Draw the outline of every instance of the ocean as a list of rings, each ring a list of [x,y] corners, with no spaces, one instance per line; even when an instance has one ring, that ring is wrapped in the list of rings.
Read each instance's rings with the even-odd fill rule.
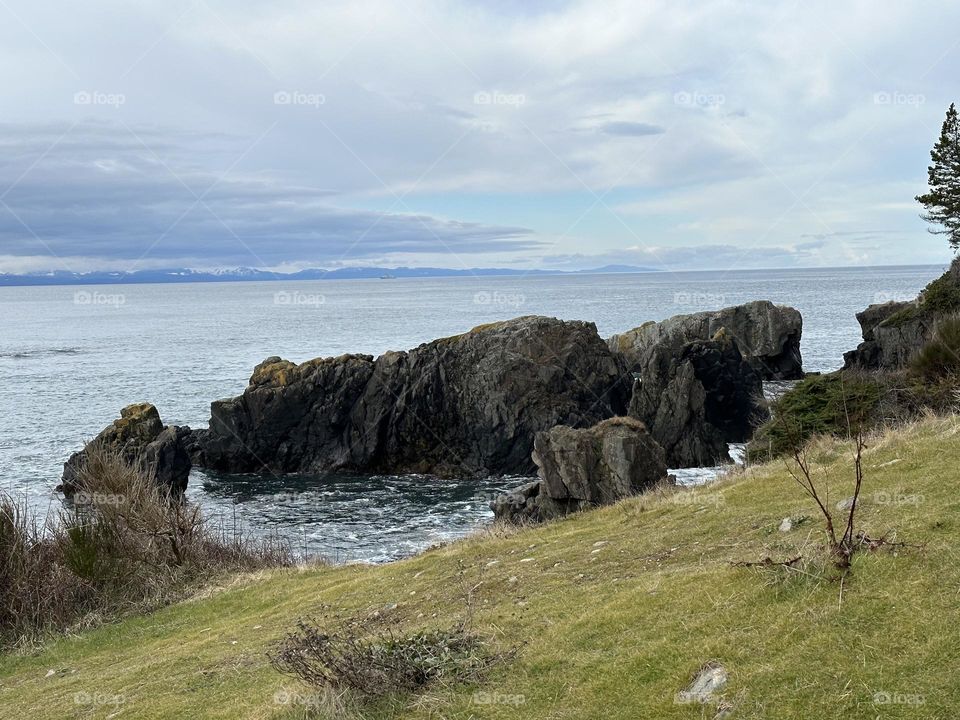
[[[855,313],[873,302],[911,299],[946,266],[893,267],[420,279],[395,279],[0,288],[0,487],[44,512],[57,510],[60,498],[53,491],[67,457],[118,416],[121,407],[140,400],[156,404],[165,423],[206,427],[211,400],[241,394],[255,365],[272,354],[296,361],[351,352],[379,354],[387,350],[407,349],[436,338],[457,334],[479,324],[530,314],[593,321],[603,337],[666,317],[764,299],[798,308],[805,319],[801,349],[806,371],[832,371],[861,339]],[[319,484],[311,478],[214,477],[195,469],[187,493],[214,515],[259,531],[280,531],[307,550],[340,561],[389,561],[470,532],[491,518],[487,503],[495,492],[522,482],[514,477],[464,483],[417,476],[336,477]]]

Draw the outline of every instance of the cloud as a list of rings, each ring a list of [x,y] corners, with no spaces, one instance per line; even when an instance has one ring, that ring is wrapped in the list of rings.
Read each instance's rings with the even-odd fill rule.
[[[461,266],[462,262],[539,266],[550,256],[629,254],[640,238],[654,238],[658,248],[719,247],[799,247],[803,236],[825,235],[833,240],[810,253],[771,253],[767,260],[798,263],[873,257],[892,262],[937,261],[950,253],[941,239],[928,236],[911,198],[923,190],[928,152],[955,87],[957,4],[943,0],[873,12],[866,3],[629,2],[508,3],[432,0],[262,4],[222,0],[153,0],[132,4],[108,0],[101,15],[70,7],[10,0],[0,7],[0,72],[7,123],[0,135],[0,193],[10,210],[0,205],[0,257],[40,258],[47,254],[103,261],[164,262],[197,255],[206,263],[332,262],[342,255]],[[851,233],[878,226],[886,230],[850,253]],[[204,191],[204,201],[183,214]]]
[[[666,132],[663,127],[646,123],[625,121],[613,121],[602,124],[599,129],[602,132],[609,135],[631,137],[638,137],[650,135],[657,135]]]
[[[187,162],[202,147],[209,147],[209,138],[117,127],[109,134],[102,125],[79,124],[66,129],[55,126],[37,134],[14,129],[4,135],[9,156],[17,158],[0,168],[0,187],[5,188],[0,205],[0,246],[4,255],[36,258],[48,254],[47,262],[58,268],[85,260],[123,261],[132,269],[149,266],[241,264],[270,267],[293,263],[320,265],[407,253],[441,252],[485,255],[537,249],[539,243],[526,228],[442,219],[428,214],[396,210],[361,210],[336,206],[337,193],[326,189],[284,184],[269,176],[210,172]]]

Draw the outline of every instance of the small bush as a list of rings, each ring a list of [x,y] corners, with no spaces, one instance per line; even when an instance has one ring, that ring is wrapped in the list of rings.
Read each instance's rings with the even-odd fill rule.
[[[476,680],[505,656],[489,653],[479,638],[469,632],[461,625],[449,630],[424,630],[406,636],[383,630],[371,635],[362,635],[357,623],[345,624],[333,632],[327,632],[314,623],[302,621],[269,656],[272,665],[281,672],[295,676],[316,689],[353,693],[368,699],[379,698],[397,693],[414,692],[436,682],[467,682]]]
[[[912,304],[887,318],[881,325],[889,327],[897,327],[905,323],[920,317],[931,320],[960,312],[960,263],[955,259],[948,271],[938,278],[929,283],[919,296],[916,304]]]
[[[108,617],[148,610],[177,599],[219,573],[293,564],[293,555],[288,545],[275,539],[253,539],[241,532],[228,536],[226,532],[212,528],[197,507],[168,494],[122,460],[99,449],[92,449],[84,467],[79,470],[79,486],[72,502],[59,516],[42,520],[31,514],[25,504],[0,493],[0,646],[29,642],[49,631],[65,630],[89,617]]]
[[[852,426],[873,427],[882,411],[882,402],[888,390],[881,377],[843,371],[829,374],[808,377],[786,392],[771,405],[772,418],[760,427],[746,449],[750,462],[759,462],[783,455],[798,443],[820,434],[844,436]]]
[[[35,635],[38,629],[52,625],[64,627],[91,606],[91,590],[85,580],[72,573],[65,565],[55,533],[48,522],[41,521],[29,512],[25,501],[17,501],[6,495],[0,495],[0,641],[4,644],[14,644]]]
[[[923,378],[933,380],[953,375],[960,373],[960,315],[952,315],[939,321],[931,338],[912,360],[910,367],[913,372]]]

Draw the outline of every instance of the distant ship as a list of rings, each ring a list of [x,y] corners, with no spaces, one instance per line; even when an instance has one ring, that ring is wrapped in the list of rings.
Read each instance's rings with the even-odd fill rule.
[[[385,274],[380,276],[380,279],[396,279],[396,276],[391,274]]]

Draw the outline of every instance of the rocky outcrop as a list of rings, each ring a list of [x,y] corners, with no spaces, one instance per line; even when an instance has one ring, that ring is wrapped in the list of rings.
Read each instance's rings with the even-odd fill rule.
[[[511,522],[546,520],[591,507],[609,504],[644,490],[667,478],[667,469],[663,450],[653,439],[642,422],[626,417],[615,417],[586,429],[558,426],[536,435],[532,457],[538,468],[539,479],[497,497],[491,504],[496,518]]]
[[[593,324],[530,316],[475,328],[466,334],[430,342],[408,352],[388,352],[376,359],[361,354],[314,360],[298,365],[273,357],[258,366],[242,396],[212,403],[210,429],[194,434],[192,450],[196,464],[223,472],[321,473],[336,470],[471,476],[498,474],[533,474],[531,455],[535,433],[557,425],[590,426],[624,409],[626,400],[620,367]]]
[[[644,374],[651,363],[655,363],[666,354],[677,354],[687,344],[696,340],[708,341],[722,328],[735,339],[743,356],[763,380],[799,379],[803,377],[800,343],[802,331],[802,318],[798,311],[789,307],[775,305],[768,301],[756,301],[720,310],[675,316],[660,322],[649,322],[637,328],[610,338],[607,343],[628,370]]]
[[[97,435],[84,449],[72,455],[65,464],[60,489],[69,495],[79,489],[81,471],[92,448],[97,447],[105,452],[114,454],[139,469],[143,475],[175,494],[181,494],[186,488],[191,467],[191,459],[187,449],[190,428],[164,425],[156,408],[147,402],[127,406],[121,410],[121,416]]]
[[[844,369],[885,370],[894,370],[905,366],[913,356],[928,340],[934,324],[928,317],[916,311],[918,306],[916,301],[903,302],[892,302],[871,305],[856,316],[861,328],[863,340],[856,349],[844,354]]]
[[[855,349],[844,354],[844,369],[894,371],[905,367],[923,346],[931,339],[939,321],[960,313],[960,257],[953,259],[950,269],[927,285],[915,300],[871,305],[856,316],[861,328],[863,342]]]
[[[711,340],[690,342],[677,352],[668,344],[659,345],[646,363],[643,374],[635,381],[629,414],[643,421],[651,430],[653,437],[665,450],[668,464],[672,467],[688,467],[707,466],[729,461],[728,443],[747,441],[767,412],[761,406],[762,380],[751,364],[743,358],[733,337],[723,329]]]

